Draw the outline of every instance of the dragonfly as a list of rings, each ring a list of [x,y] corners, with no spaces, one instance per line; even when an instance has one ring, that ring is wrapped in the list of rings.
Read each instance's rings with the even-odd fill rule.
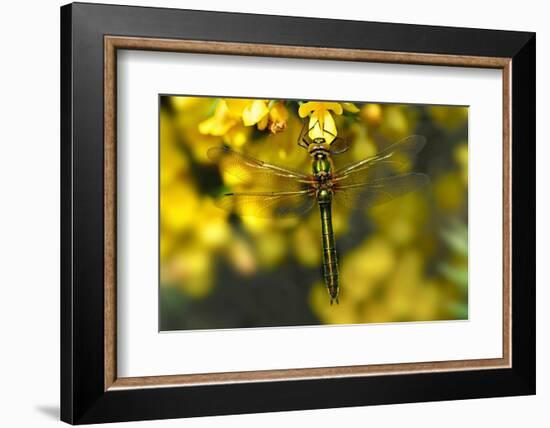
[[[335,168],[333,157],[347,150],[350,145],[340,137],[329,144],[324,138],[311,138],[302,131],[298,144],[309,152],[311,164],[310,174],[266,162],[236,151],[227,146],[211,147],[207,153],[208,157],[242,187],[239,191],[226,193],[215,201],[217,206],[242,216],[267,218],[304,217],[317,205],[320,214],[322,241],[322,274],[330,299],[330,304],[339,303],[339,282],[338,259],[332,222],[332,213],[334,205],[352,209],[358,204],[377,205],[418,189],[429,182],[427,175],[414,172],[403,172],[404,166],[425,146],[425,138],[418,135],[409,136],[371,156],[340,168]]]

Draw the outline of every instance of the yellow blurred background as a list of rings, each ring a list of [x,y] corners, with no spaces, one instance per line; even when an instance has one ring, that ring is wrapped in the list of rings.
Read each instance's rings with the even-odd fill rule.
[[[172,96],[162,95],[160,106],[160,330],[169,330],[282,326],[351,323],[380,323],[466,319],[468,315],[467,211],[468,165],[468,109],[464,107],[363,103],[343,103],[311,102],[304,107],[308,100],[265,100]],[[317,208],[303,218],[279,220],[240,216],[217,207],[214,202],[220,195],[232,189],[235,184],[206,154],[209,148],[225,144],[242,153],[284,167],[310,173],[310,159],[306,150],[297,144],[304,121],[321,119],[329,133],[322,136],[329,140],[334,134],[351,142],[350,150],[333,158],[337,168],[371,156],[412,133],[426,137],[427,145],[409,164],[410,170],[427,174],[431,182],[428,186],[379,206],[335,207],[333,219],[340,269],[340,304],[332,306],[322,279],[320,218]]]

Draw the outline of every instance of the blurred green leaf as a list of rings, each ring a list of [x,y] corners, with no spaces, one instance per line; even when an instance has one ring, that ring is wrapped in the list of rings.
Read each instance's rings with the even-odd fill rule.
[[[447,229],[444,229],[441,233],[443,239],[448,246],[454,251],[460,255],[467,257],[468,253],[468,232],[467,227],[457,222]]]
[[[213,115],[219,103],[220,99],[218,98],[214,98],[212,103],[207,112],[206,115],[208,117]]]
[[[455,319],[468,319],[468,308],[467,304],[459,303],[449,303],[448,306],[449,311],[454,315]]]
[[[447,264],[441,264],[439,269],[443,276],[448,280],[458,285],[463,289],[467,290],[468,284],[468,271],[467,267],[457,267],[451,266]]]

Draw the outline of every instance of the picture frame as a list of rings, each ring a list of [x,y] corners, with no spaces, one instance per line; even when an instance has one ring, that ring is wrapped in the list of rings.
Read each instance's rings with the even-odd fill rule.
[[[74,3],[61,7],[61,420],[76,424],[354,406],[535,394],[535,33],[230,13]],[[502,71],[503,218],[494,221],[502,221],[503,252],[502,317],[502,356],[498,358],[353,366],[319,367],[166,376],[122,377],[117,376],[117,166],[117,51],[128,50],[242,56],[497,69]]]

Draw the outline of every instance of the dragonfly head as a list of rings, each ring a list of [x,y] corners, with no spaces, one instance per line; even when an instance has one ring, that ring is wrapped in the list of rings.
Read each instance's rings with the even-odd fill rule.
[[[308,151],[311,156],[316,159],[326,158],[330,153],[330,146],[324,138],[319,138],[314,139],[308,146]]]

